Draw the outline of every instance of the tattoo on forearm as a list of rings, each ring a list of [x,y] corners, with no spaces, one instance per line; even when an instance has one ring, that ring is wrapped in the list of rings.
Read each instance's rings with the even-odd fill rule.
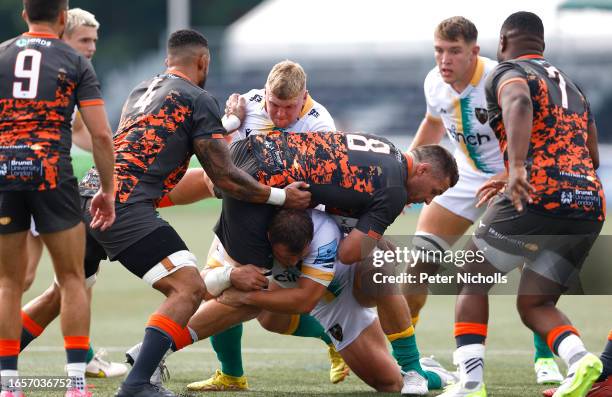
[[[266,189],[261,186],[257,181],[245,172],[234,165],[231,159],[226,143],[218,139],[205,139],[201,138],[194,141],[194,151],[199,161],[207,174],[215,185],[237,199],[252,202],[264,202],[268,199]]]

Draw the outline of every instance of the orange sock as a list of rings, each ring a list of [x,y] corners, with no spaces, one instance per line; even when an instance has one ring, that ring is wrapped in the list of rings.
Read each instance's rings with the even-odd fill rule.
[[[558,347],[559,337],[567,333],[572,333],[578,336],[580,335],[574,326],[568,325],[563,325],[554,328],[548,333],[546,341],[548,346],[553,352],[557,353],[556,347]]]
[[[192,344],[193,340],[188,328],[189,327],[182,327],[171,319],[163,315],[155,313],[156,314],[151,315],[147,324],[148,327],[152,327],[160,329],[172,338],[173,344],[176,351]]]
[[[487,324],[476,323],[460,322],[456,322],[455,325],[454,335],[456,340],[457,347],[473,344],[484,344],[487,334]]]
[[[45,328],[41,326],[34,321],[25,311],[21,311],[22,325],[32,336],[37,337],[41,335]]]

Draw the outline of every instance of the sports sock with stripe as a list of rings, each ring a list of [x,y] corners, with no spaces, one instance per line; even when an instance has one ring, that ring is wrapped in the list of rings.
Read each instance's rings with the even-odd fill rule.
[[[18,363],[18,355],[20,350],[19,345],[20,341],[18,340],[0,339],[0,368],[1,390],[4,391],[15,391],[20,389],[15,385],[18,375],[17,365]]]
[[[211,344],[221,365],[221,370],[224,374],[235,377],[239,377],[244,374],[244,370],[242,364],[241,343],[241,339],[243,331],[243,324],[239,324],[215,335],[210,338]]]
[[[538,334],[534,332],[533,334],[534,340],[534,347],[535,351],[534,358],[534,362],[542,358],[554,358],[554,355],[546,343],[546,341]]]
[[[547,342],[552,351],[556,353],[566,364],[568,368],[568,374],[573,373],[573,365],[588,353],[582,341],[579,336],[578,332],[572,325],[564,325],[553,328],[547,336]]]
[[[172,339],[170,335],[164,331],[157,328],[148,326],[145,330],[145,334],[139,355],[134,364],[132,369],[123,383],[130,386],[138,386],[146,384],[150,382],[150,378],[161,360],[170,348],[172,343]]]
[[[419,363],[420,355],[417,345],[414,328],[412,325],[402,332],[388,335],[386,335],[392,346],[392,354],[403,372],[415,371],[427,379],[429,389],[440,389],[442,386],[442,382],[439,375],[430,371],[424,371]]]
[[[86,360],[87,352],[89,348],[89,336],[64,336],[64,343],[67,359],[67,363],[66,370],[71,383],[71,387],[83,391],[86,386],[85,378]]]
[[[457,349],[454,353],[453,358],[454,364],[459,366],[460,378],[463,387],[470,389],[476,388],[480,384],[484,382],[484,358],[485,348],[484,344],[487,336],[487,325],[480,323],[456,322],[454,334],[456,341]]]
[[[319,322],[314,317],[307,314],[302,314],[300,315],[293,315],[291,321],[289,328],[285,334],[303,337],[311,337],[320,339],[329,346],[333,343]]]
[[[601,381],[605,380],[608,376],[612,375],[612,331],[609,332],[607,343],[600,357],[603,364],[603,370],[601,375],[598,380]]]
[[[93,348],[91,343],[90,342],[86,357],[86,363],[89,364],[93,359],[95,355],[95,352]]]
[[[21,311],[22,325],[22,329],[20,345],[21,350],[25,349],[32,341],[42,334],[44,328],[33,320],[25,311]]]

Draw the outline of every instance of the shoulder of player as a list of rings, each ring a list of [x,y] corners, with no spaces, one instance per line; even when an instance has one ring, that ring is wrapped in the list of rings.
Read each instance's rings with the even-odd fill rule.
[[[423,84],[425,96],[428,101],[435,99],[439,96],[439,92],[447,89],[447,85],[442,78],[438,67],[436,66],[430,70],[426,76]]]
[[[263,88],[259,89],[252,89],[240,95],[246,100],[247,106],[254,104],[259,105],[264,101],[265,94],[265,90]]]
[[[313,99],[313,102],[311,108],[307,110],[306,117],[319,118],[325,118],[332,119],[331,115],[325,106]]]
[[[309,212],[313,223],[314,231],[313,229],[314,236],[321,235],[325,234],[327,236],[323,239],[335,238],[341,238],[341,233],[336,223],[331,216],[324,212],[314,209],[309,210]]]

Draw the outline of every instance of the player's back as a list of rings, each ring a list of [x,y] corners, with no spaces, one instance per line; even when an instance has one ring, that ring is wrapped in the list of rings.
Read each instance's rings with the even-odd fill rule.
[[[0,190],[42,190],[53,189],[63,181],[73,177],[70,161],[71,133],[71,120],[76,103],[79,107],[103,104],[97,79],[90,63],[56,36],[42,33],[27,33],[0,44],[0,182]]]
[[[200,137],[221,137],[224,132],[219,116],[219,106],[215,99],[180,73],[174,71],[156,76],[138,85],[130,94],[124,106],[119,127],[114,136],[116,159],[115,172],[117,188],[117,201],[125,202],[157,200],[172,189],[184,175],[193,152],[193,139]]]
[[[532,208],[557,215],[581,218],[603,219],[604,197],[602,187],[595,171],[587,144],[588,126],[592,119],[588,101],[577,85],[565,74],[540,56],[528,56],[500,64],[494,74],[493,81],[503,73],[509,71],[520,78],[525,78],[529,87],[533,108],[533,124],[527,164],[531,184],[537,190],[532,196],[534,201]],[[501,109],[496,105],[490,111],[490,123],[498,135],[501,148],[505,152],[507,144],[507,136],[502,120]],[[487,95],[492,96],[494,90],[490,90]]]

